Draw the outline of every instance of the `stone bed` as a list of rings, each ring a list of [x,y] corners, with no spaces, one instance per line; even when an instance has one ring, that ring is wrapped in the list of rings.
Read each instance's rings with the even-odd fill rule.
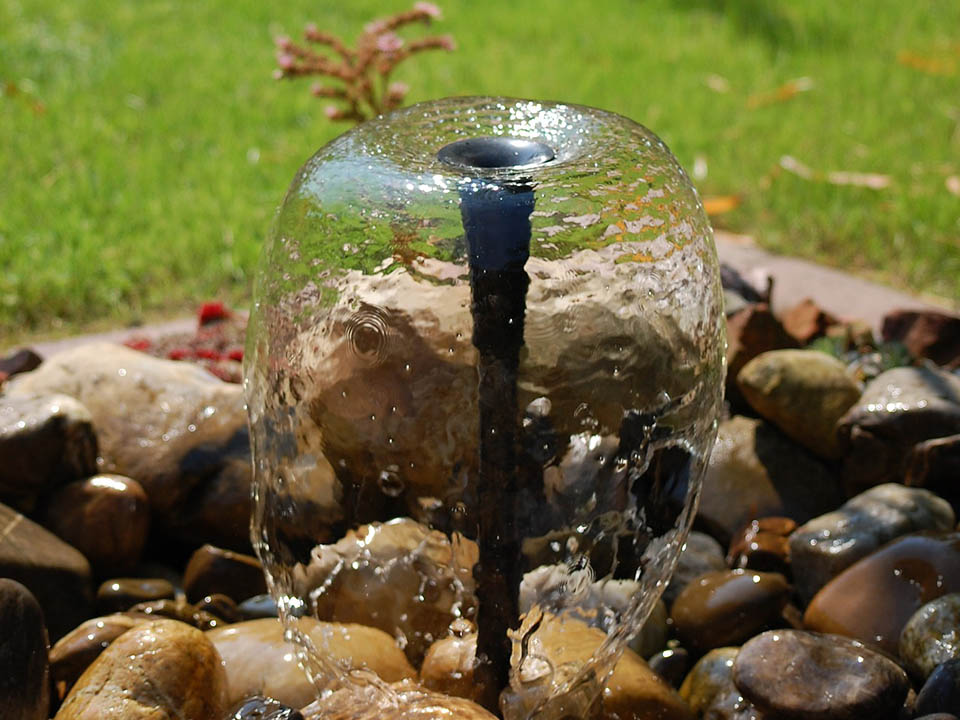
[[[886,317],[880,340],[863,323],[838,321],[808,300],[776,318],[767,305],[769,298],[727,268],[729,415],[722,420],[693,530],[662,603],[616,667],[596,717],[650,719],[944,720],[960,713],[960,318],[934,312],[897,312]],[[350,696],[339,691],[320,701],[293,659],[249,541],[251,471],[245,410],[238,384],[243,320],[208,305],[196,333],[149,342],[131,336],[127,347],[108,343],[83,344],[44,360],[25,350],[0,361],[0,717],[24,720],[99,718],[359,718]],[[404,652],[375,622],[377,600],[371,597],[363,625],[316,622],[344,664],[369,667],[403,691],[410,706],[396,717],[492,717],[477,705],[471,665],[477,639],[469,623],[423,652]],[[559,624],[543,650],[560,664],[598,645],[599,630],[569,622]],[[411,525],[384,538],[377,552],[402,556],[424,531]],[[341,589],[364,597],[361,577]]]

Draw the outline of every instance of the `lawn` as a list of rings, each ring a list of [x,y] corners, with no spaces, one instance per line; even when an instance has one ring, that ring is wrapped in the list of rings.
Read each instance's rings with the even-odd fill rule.
[[[960,302],[960,120],[960,3],[939,0],[855,2],[766,0],[439,0],[446,16],[433,30],[455,35],[459,50],[421,54],[399,69],[396,78],[411,85],[410,102],[450,95],[495,94],[576,102],[608,108],[643,122],[662,136],[713,203],[715,226],[751,234],[766,247],[851,269],[891,283]],[[325,120],[322,102],[309,95],[309,81],[275,82],[273,36],[298,34],[307,21],[351,38],[369,18],[410,5],[400,1],[129,0],[0,0],[0,347],[24,337],[112,325],[177,314],[211,297],[243,305],[249,298],[251,273],[276,206],[298,166],[323,143],[349,127]],[[879,175],[870,177],[828,175],[836,171]]]

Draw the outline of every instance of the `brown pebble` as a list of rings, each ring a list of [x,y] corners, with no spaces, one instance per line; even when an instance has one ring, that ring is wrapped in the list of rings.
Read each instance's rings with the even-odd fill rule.
[[[92,663],[114,640],[133,627],[151,620],[150,616],[137,614],[125,614],[117,613],[108,616],[93,618],[84,622],[58,641],[50,651],[51,674],[59,697],[62,699],[83,673]]]
[[[41,608],[37,601],[26,587],[12,580],[0,578],[0,706],[4,720],[47,720],[50,701],[49,668],[47,654],[48,639]]]
[[[195,602],[209,595],[223,594],[238,602],[266,592],[266,584],[261,564],[255,557],[208,545],[203,546],[193,553],[185,569],[183,583],[187,599],[191,602]]]
[[[175,588],[169,581],[159,578],[113,578],[102,583],[97,590],[96,601],[98,611],[104,614],[124,611],[137,604],[154,600],[171,599],[175,597]]]
[[[795,521],[789,518],[772,516],[752,521],[732,540],[726,561],[730,567],[776,572],[786,575],[789,571],[790,565],[788,536],[797,526]]]
[[[760,630],[778,622],[782,611],[788,600],[790,588],[785,578],[780,574],[745,570],[730,570],[708,573],[688,585],[677,598],[672,608],[671,615],[678,636],[685,645],[700,650],[735,644],[750,637]]]

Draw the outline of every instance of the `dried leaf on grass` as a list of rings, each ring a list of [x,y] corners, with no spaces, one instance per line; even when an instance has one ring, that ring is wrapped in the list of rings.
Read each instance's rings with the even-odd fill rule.
[[[748,97],[747,104],[748,108],[753,109],[773,104],[787,101],[799,94],[813,89],[814,85],[813,79],[809,77],[801,77],[788,81],[773,91],[754,94]]]
[[[866,173],[846,171],[831,171],[827,172],[817,171],[813,169],[791,156],[787,155],[780,158],[779,164],[781,168],[797,176],[810,181],[826,182],[830,184],[863,187],[876,190],[884,189],[892,185],[892,179],[889,175],[876,173]]]
[[[950,175],[945,180],[945,185],[948,191],[954,195],[960,198],[960,176],[956,175]]]
[[[957,56],[929,56],[909,51],[900,51],[897,56],[897,61],[902,65],[931,75],[950,76],[957,74],[960,63]],[[955,53],[960,57],[960,48]]]
[[[740,206],[742,198],[738,195],[726,195],[724,196],[717,196],[707,197],[703,199],[703,206],[706,213],[710,216],[715,216],[729,212]]]

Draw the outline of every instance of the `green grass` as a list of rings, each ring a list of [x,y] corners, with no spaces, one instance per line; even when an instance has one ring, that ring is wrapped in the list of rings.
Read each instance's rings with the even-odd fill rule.
[[[718,226],[753,234],[767,247],[866,273],[904,287],[960,301],[960,200],[945,188],[946,177],[960,173],[960,3],[939,0],[855,2],[766,0],[440,0],[446,15],[435,31],[453,33],[460,46],[456,53],[423,54],[401,68],[397,78],[412,85],[410,102],[450,95],[497,94],[593,104],[630,116],[658,132],[688,169],[702,155],[710,171],[698,184],[703,195],[740,195],[741,206],[714,219]],[[0,0],[0,148],[0,341],[174,314],[212,297],[244,304],[260,246],[277,205],[300,162],[347,126],[327,122],[306,81],[278,83],[272,79],[274,34],[297,34],[308,20],[350,37],[371,17],[410,6],[407,1],[142,0],[110,3],[99,0]],[[872,190],[803,179],[777,168],[787,154],[815,169],[886,173],[893,179],[889,189]],[[752,108],[750,99],[802,76],[812,78],[814,88],[783,102]],[[897,61],[904,51],[931,65],[924,71]],[[725,93],[708,87],[715,74],[729,86]]]

